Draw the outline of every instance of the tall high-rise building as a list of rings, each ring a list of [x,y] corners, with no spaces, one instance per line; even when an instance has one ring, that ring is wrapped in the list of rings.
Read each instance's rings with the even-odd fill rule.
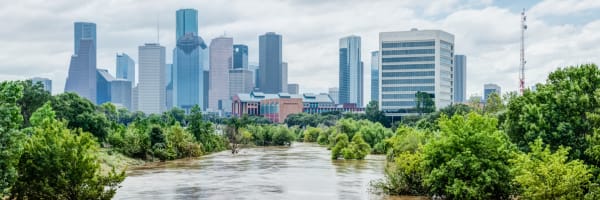
[[[233,38],[227,37],[219,37],[212,40],[210,44],[210,70],[209,109],[214,111],[223,110],[228,106],[231,107],[226,102],[230,101],[229,86],[229,70],[232,69],[233,53]]]
[[[131,81],[125,79],[115,78],[105,69],[97,69],[97,104],[102,104],[108,102],[110,102],[118,107],[122,107],[131,110],[132,108],[131,102],[132,96],[132,90]]]
[[[106,102],[110,102],[111,98],[111,83],[115,78],[111,75],[109,74],[108,70],[104,69],[97,69],[97,96],[96,94],[97,99],[96,104],[100,105]]]
[[[371,101],[379,101],[379,51],[372,51],[371,54]]]
[[[80,45],[80,41],[83,39],[88,39],[94,41],[92,42],[95,49],[96,47],[97,49],[96,34],[96,25],[95,23],[85,22],[75,22],[74,25],[74,52],[76,55],[79,51]]]
[[[79,43],[78,52],[71,56],[69,70],[65,86],[65,92],[72,92],[76,93],[80,96],[86,98],[92,102],[96,102],[96,49],[94,45],[94,40],[90,39],[82,39],[77,43]]]
[[[331,88],[329,88],[328,91],[329,95],[334,102],[336,104],[340,104],[339,99],[339,88],[335,87]]]
[[[150,43],[138,47],[139,53],[138,63],[139,69],[139,82],[137,88],[137,99],[133,100],[137,102],[137,110],[141,111],[147,114],[158,114],[164,112],[166,109],[166,92],[165,88],[166,82],[166,78],[164,74],[166,65],[165,58],[165,47],[155,43]]]
[[[203,94],[203,102],[209,102],[209,98],[210,80],[210,71],[205,69],[203,75],[203,89],[204,87]],[[208,103],[205,103],[202,107],[201,105],[202,110],[204,110],[208,109]]]
[[[454,103],[461,103],[466,102],[466,84],[467,74],[466,76],[467,67],[466,62],[467,64],[467,57],[464,55],[455,55],[454,60],[454,94]]]
[[[291,83],[287,85],[287,92],[290,94],[299,94],[299,84],[295,83]]]
[[[246,45],[240,44],[237,44],[233,45],[233,68],[236,69],[248,69],[248,46]]]
[[[229,70],[229,94],[232,96],[242,93],[249,93],[253,91],[254,86],[252,78],[252,71],[245,69],[239,68],[241,69],[233,69]]]
[[[283,61],[281,69],[282,71],[282,91],[280,92],[289,92],[287,91],[288,81],[288,63]]]
[[[404,116],[417,114],[415,94],[418,92],[424,92],[430,94],[434,101],[436,109],[443,108],[451,104],[453,100],[453,79],[454,37],[452,34],[439,30],[421,30],[413,29],[409,31],[389,32],[383,32],[379,34],[379,50],[381,58],[380,69],[380,95],[379,108],[388,116]]]
[[[259,68],[258,64],[249,64],[248,66],[248,70],[252,71],[253,73],[253,83],[255,88],[258,87],[259,81]]]
[[[197,36],[198,36],[198,11],[194,9],[180,9],[176,11],[176,41],[177,41],[187,33],[192,33]]]
[[[490,94],[495,93],[499,95],[501,95],[501,87],[499,85],[491,83],[487,83],[489,84],[484,84],[484,95],[482,101],[485,102],[486,102],[489,97]]]
[[[361,59],[361,38],[358,36],[349,36],[340,39],[339,44],[339,104],[349,103],[353,103],[363,107],[363,80],[363,65]]]
[[[30,79],[32,81],[32,85],[33,84],[41,83],[43,85],[43,89],[48,92],[51,93],[52,93],[52,80],[45,78],[35,77]]]
[[[124,79],[129,80],[133,85],[135,82],[135,64],[134,60],[124,53],[120,54],[116,54],[116,77],[120,79]]]
[[[261,92],[268,93],[279,93],[283,91],[282,77],[282,36],[273,32],[267,32],[266,34],[259,36],[259,82],[258,87]]]
[[[203,66],[201,62],[200,51],[206,47],[204,41],[199,37],[191,33],[187,33],[178,40],[174,56],[173,71],[173,105],[189,112],[193,106],[198,105],[202,108],[205,103],[202,98],[204,86],[203,73]]]

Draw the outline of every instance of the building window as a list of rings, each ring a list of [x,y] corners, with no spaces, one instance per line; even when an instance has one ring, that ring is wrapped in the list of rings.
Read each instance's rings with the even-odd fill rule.
[[[386,42],[382,43],[382,48],[393,48],[412,47],[416,47],[431,46],[435,46],[435,42],[433,41],[423,41],[421,42]]]
[[[436,50],[432,49],[412,49],[410,50],[386,50],[382,51],[382,55],[402,55],[419,54],[434,54]]]
[[[432,71],[423,71],[421,72],[384,72],[382,73],[382,77],[400,77],[417,76],[434,76],[436,72]]]
[[[382,84],[432,84],[434,83],[434,79],[401,79],[397,80],[382,80]]]
[[[432,64],[407,64],[405,65],[382,65],[382,69],[385,70],[397,70],[414,69],[434,69],[436,65]]]
[[[382,62],[413,62],[430,61],[434,61],[436,57],[432,56],[426,56],[424,57],[410,57],[392,58],[384,58],[383,57]]]
[[[407,86],[405,87],[382,87],[382,91],[385,92],[406,91],[419,91],[432,92],[432,94],[434,90],[434,86]]]

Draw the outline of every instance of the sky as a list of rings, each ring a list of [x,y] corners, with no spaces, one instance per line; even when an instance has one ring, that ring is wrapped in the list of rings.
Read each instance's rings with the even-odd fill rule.
[[[68,0],[0,0],[0,81],[44,77],[53,79],[53,94],[63,93],[70,57],[73,53],[73,22],[80,21],[97,23],[97,66],[108,70],[115,75],[116,54],[125,52],[138,61],[138,46],[148,43],[158,42],[167,48],[167,63],[172,62],[172,50],[175,46],[175,11],[182,8],[193,8],[199,10],[199,34],[208,43],[214,38],[224,35],[234,38],[234,43],[249,45],[249,63],[258,63],[258,36],[268,32],[275,32],[283,35],[283,59],[288,63],[289,83],[300,83],[300,92],[326,93],[328,88],[338,86],[339,39],[349,35],[359,35],[362,39],[362,60],[365,64],[364,85],[366,103],[370,98],[370,52],[378,49],[378,32],[407,31],[412,28],[444,30],[455,35],[455,54],[467,55],[467,97],[482,94],[484,83],[495,83],[501,86],[503,91],[517,91],[518,85],[520,34],[520,12],[524,7],[527,13],[526,50],[526,86],[545,81],[548,74],[560,67],[589,63],[600,63],[600,0],[546,0],[542,1],[482,0],[446,0],[426,1],[386,0],[212,0],[177,0],[173,1],[155,0],[88,0],[84,1]]]

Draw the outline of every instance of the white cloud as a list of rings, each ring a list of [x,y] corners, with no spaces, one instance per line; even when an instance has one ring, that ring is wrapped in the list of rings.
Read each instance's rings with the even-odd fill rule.
[[[572,14],[584,11],[595,10],[600,9],[600,1],[596,0],[546,0],[537,4],[532,8],[530,9],[529,13],[533,15],[542,16],[563,16]]]

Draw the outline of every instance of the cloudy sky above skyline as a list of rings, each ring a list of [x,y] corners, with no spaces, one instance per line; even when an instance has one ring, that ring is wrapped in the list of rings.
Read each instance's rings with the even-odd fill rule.
[[[339,38],[350,35],[357,35],[362,37],[362,59],[365,64],[365,101],[370,99],[370,52],[377,49],[378,32],[403,31],[413,28],[424,29],[439,29],[455,34],[455,53],[467,55],[467,96],[481,94],[485,83],[496,83],[503,87],[503,91],[517,90],[518,82],[520,23],[520,12],[523,7],[527,9],[529,28],[526,33],[526,54],[527,60],[526,85],[544,81],[548,73],[559,67],[584,63],[600,63],[600,0],[547,0],[543,1],[467,0],[406,1],[402,0],[372,1],[350,0],[263,0],[259,1],[237,0],[204,1],[118,0],[92,0],[88,1],[60,0],[24,0],[16,1],[0,0],[0,20],[2,24],[0,31],[0,80],[24,79],[36,76],[52,78],[53,82],[53,93],[63,92],[70,57],[73,52],[73,21],[89,21],[97,24],[98,68],[105,68],[115,74],[115,53],[125,52],[137,61],[137,46],[157,41],[157,21],[160,26],[160,43],[167,48],[167,62],[170,63],[175,42],[175,10],[182,8],[196,8],[199,12],[199,33],[208,44],[211,39],[224,34],[234,38],[234,43],[249,44],[250,63],[258,63],[258,36],[267,32],[276,32],[283,35],[283,57],[289,64],[289,83],[300,83],[301,92],[326,92],[328,87],[338,87],[338,48]]]

